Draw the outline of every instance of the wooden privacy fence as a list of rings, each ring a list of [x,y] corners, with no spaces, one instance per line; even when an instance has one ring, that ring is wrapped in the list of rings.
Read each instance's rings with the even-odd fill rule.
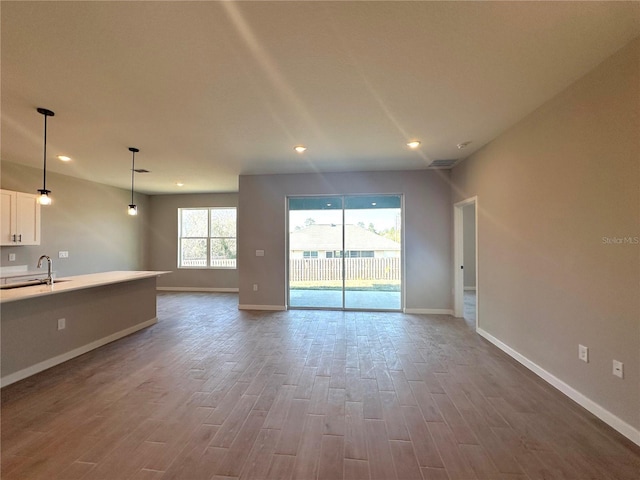
[[[389,280],[400,280],[401,272],[401,258],[344,258],[346,279]],[[333,258],[327,259],[319,258],[317,259],[290,259],[290,281],[303,281],[342,280],[342,258]]]

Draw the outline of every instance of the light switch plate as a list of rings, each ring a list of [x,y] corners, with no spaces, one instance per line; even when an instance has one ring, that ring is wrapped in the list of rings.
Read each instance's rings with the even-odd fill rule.
[[[8,260],[11,262],[15,261],[16,259],[16,254],[14,253],[10,253],[8,256]]]
[[[615,360],[613,360],[613,375],[614,375],[620,378],[624,378],[623,363],[619,361]]]
[[[256,256],[259,257],[264,257],[265,253],[265,251],[263,250],[256,250]]]
[[[69,252],[67,251],[59,251],[59,258],[68,258],[69,256]]]

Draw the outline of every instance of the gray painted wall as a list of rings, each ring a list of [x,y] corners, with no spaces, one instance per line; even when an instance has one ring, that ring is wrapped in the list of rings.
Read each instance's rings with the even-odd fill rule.
[[[169,288],[195,288],[238,289],[238,269],[177,269],[178,232],[178,209],[192,207],[238,207],[238,193],[213,193],[204,194],[158,195],[150,197],[150,270],[172,271],[173,273],[158,278],[158,287]]]
[[[271,175],[240,175],[239,212],[239,305],[254,305],[276,307],[285,307],[287,290],[286,277],[286,227],[286,196],[299,195],[349,194],[404,194],[405,276],[405,307],[411,309],[452,309],[451,281],[451,195],[448,171],[423,171]],[[265,251],[265,257],[256,257],[255,252],[258,248]],[[256,293],[251,288],[256,282],[260,287]]]
[[[456,202],[477,194],[480,208],[477,227],[480,233],[478,250],[480,295],[479,304],[480,327],[636,429],[640,429],[640,246],[636,243],[608,243],[603,238],[638,238],[640,234],[640,103],[640,42],[640,37],[454,169],[452,175]],[[612,359],[624,362],[625,376],[623,380],[612,375]],[[590,363],[578,361],[578,343],[589,346]]]
[[[108,186],[55,173],[47,172],[47,186],[52,192],[52,205],[41,208],[41,246],[1,247],[0,264],[4,266],[25,265],[34,270],[40,254],[48,254],[53,260],[54,269],[59,277],[73,275],[118,270],[145,270],[148,263],[147,255],[148,251],[146,222],[149,215],[147,196],[138,194],[134,197],[140,213],[134,217],[127,215],[127,206],[130,202],[130,191]],[[42,186],[42,170],[3,161],[0,165],[0,184],[3,189],[33,193]],[[59,259],[57,253],[62,250],[69,251],[69,259]],[[8,262],[8,253],[16,253],[16,262]]]
[[[463,214],[463,263],[464,267],[463,276],[464,287],[476,287],[476,262],[475,239],[475,205],[468,205],[462,208]]]

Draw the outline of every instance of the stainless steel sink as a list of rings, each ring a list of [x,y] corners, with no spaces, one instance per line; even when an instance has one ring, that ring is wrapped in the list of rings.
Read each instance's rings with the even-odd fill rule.
[[[0,285],[0,290],[10,289],[21,288],[32,286],[46,285],[47,281],[44,279],[37,279],[23,282],[15,283]],[[69,280],[54,280],[52,284],[63,283]]]

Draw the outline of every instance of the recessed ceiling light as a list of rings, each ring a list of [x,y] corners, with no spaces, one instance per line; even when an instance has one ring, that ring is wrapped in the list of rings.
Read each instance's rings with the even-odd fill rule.
[[[378,204],[376,202],[372,202],[371,204],[372,206],[376,206]]]
[[[176,185],[179,187],[185,186],[184,185],[184,183],[179,181],[175,183],[177,184]]]
[[[67,156],[63,155],[58,155],[57,158],[62,161],[67,162],[71,160],[71,158]]]
[[[416,140],[412,141],[411,141],[406,144],[409,148],[414,149],[418,148],[421,144],[421,142]]]
[[[298,153],[302,153],[306,151],[307,149],[307,147],[303,145],[298,145],[294,147],[294,150]]]
[[[463,149],[467,147],[470,143],[473,143],[470,141],[467,141],[457,144],[457,148],[459,149]]]

